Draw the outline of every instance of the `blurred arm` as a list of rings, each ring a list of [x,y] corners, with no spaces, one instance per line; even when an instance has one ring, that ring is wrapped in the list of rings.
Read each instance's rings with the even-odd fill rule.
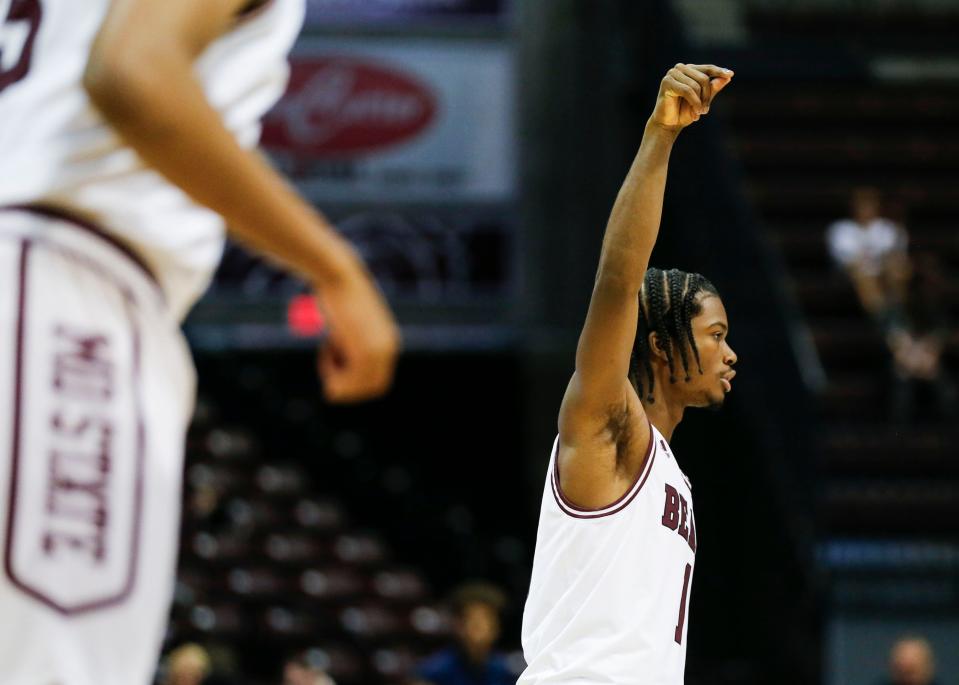
[[[194,61],[211,42],[229,29],[240,11],[251,4],[246,0],[113,0],[93,47],[83,81],[91,100],[107,121],[146,162],[198,202],[223,216],[233,234],[252,248],[270,254],[316,286],[330,322],[329,337],[321,352],[319,368],[328,400],[355,401],[382,394],[390,385],[399,348],[399,334],[384,300],[352,248],[332,230],[327,221],[302,200],[264,160],[239,145],[209,102],[193,70]]]
[[[314,283],[321,284],[347,278],[360,267],[350,248],[261,158],[241,148],[208,101],[193,71],[193,62],[212,41],[229,29],[248,0],[114,0],[93,48],[84,78],[85,89],[105,118],[148,163],[198,202],[222,215],[233,233],[252,247],[270,253]]]

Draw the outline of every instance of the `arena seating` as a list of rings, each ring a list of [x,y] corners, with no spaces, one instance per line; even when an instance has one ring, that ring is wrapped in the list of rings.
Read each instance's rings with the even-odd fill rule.
[[[847,278],[832,265],[825,247],[825,231],[830,222],[846,216],[851,189],[865,184],[878,187],[886,199],[900,206],[910,237],[910,250],[936,254],[948,272],[959,273],[959,196],[954,192],[959,170],[955,136],[950,133],[959,114],[959,86],[956,82],[914,83],[878,83],[869,79],[803,80],[763,75],[724,95],[727,118],[755,207],[789,270],[786,277],[802,309],[829,381],[818,402],[818,503],[823,559],[828,567],[836,545],[871,541],[880,553],[856,557],[868,568],[879,560],[902,558],[907,547],[941,541],[954,551],[954,522],[959,514],[959,469],[954,452],[959,440],[958,429],[927,410],[903,426],[892,423],[889,416],[890,356],[877,330],[862,311]],[[956,573],[956,554],[925,555],[927,574]],[[947,344],[946,362],[954,375],[959,357],[959,337],[954,328]],[[943,295],[954,322],[959,311],[959,288],[954,278]],[[792,39],[802,38],[802,25],[798,25]],[[809,17],[808,35],[818,35]]]
[[[300,465],[266,458],[265,449],[248,426],[219,425],[210,408],[202,399],[189,437],[179,573],[168,644],[192,640],[205,645],[228,645],[236,651],[237,667],[246,683],[276,683],[280,659],[297,650],[307,651],[311,659],[326,668],[339,685],[403,683],[418,660],[441,645],[449,631],[448,617],[434,604],[429,587],[417,571],[391,563],[389,549],[376,534],[353,527],[342,504],[325,496]]]

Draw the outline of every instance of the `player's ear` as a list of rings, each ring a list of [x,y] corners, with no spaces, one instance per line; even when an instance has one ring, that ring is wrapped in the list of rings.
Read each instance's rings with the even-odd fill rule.
[[[661,361],[668,362],[668,358],[657,333],[655,332],[650,332],[648,338],[648,345],[652,355],[660,359]]]

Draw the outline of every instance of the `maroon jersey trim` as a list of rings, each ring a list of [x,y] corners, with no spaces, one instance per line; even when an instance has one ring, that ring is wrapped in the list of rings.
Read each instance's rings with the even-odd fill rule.
[[[0,211],[20,211],[71,224],[96,237],[124,255],[131,262],[159,289],[158,281],[155,275],[139,255],[126,244],[92,222],[77,216],[68,210],[40,203],[42,204],[35,204],[0,206]]]
[[[615,501],[603,507],[595,508],[586,508],[575,505],[566,498],[562,491],[557,461],[558,459],[559,441],[557,441],[551,461],[552,469],[551,487],[557,503],[562,511],[571,517],[587,519],[605,517],[619,512],[631,503],[642,489],[651,472],[657,451],[655,444],[653,428],[649,423],[650,438],[644,459],[643,467],[625,493]]]

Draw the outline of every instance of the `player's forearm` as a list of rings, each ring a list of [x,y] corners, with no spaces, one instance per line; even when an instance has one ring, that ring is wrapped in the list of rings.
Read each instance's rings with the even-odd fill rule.
[[[610,287],[626,289],[634,295],[640,289],[652,250],[657,238],[661,219],[669,158],[677,133],[647,123],[642,143],[617,197],[607,226],[597,278],[598,285],[608,281]]]
[[[250,246],[275,257],[316,284],[335,281],[355,273],[360,264],[348,244],[331,229],[325,220],[303,201],[263,159],[241,148],[208,102],[187,58],[168,55],[148,69],[141,64],[112,65],[91,63],[85,83],[92,100],[104,116],[146,162],[198,202],[224,216],[233,234]]]

